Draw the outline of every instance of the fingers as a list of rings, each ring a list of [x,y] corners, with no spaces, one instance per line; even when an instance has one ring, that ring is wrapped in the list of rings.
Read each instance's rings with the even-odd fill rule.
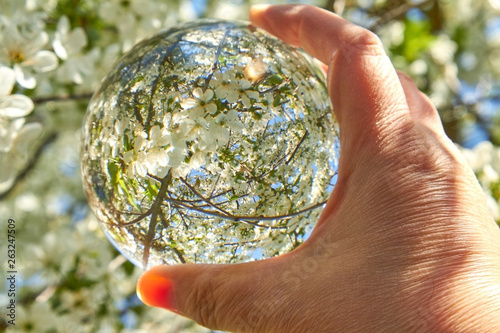
[[[250,11],[250,18],[253,23],[273,34],[287,43],[304,48],[309,54],[326,64],[330,63],[332,55],[336,52],[340,45],[347,42],[349,37],[353,37],[366,31],[366,30],[347,21],[332,13],[312,6],[292,5],[282,5],[276,6],[258,5],[252,7]]]
[[[176,266],[157,266],[144,273],[139,280],[137,286],[137,292],[142,301],[148,305],[164,308],[192,319],[202,325],[214,329],[228,331],[262,332],[261,325],[270,321],[273,314],[271,309],[267,309],[265,314],[261,312],[262,304],[268,301],[270,292],[277,287],[270,285],[275,281],[281,281],[276,276],[280,266],[278,258],[242,264],[220,265],[214,265],[188,264]]]
[[[398,132],[405,131],[411,120],[403,89],[398,77],[377,36],[365,29],[351,23],[330,12],[315,7],[300,5],[260,6],[252,8],[250,18],[257,25],[287,42],[302,47],[308,53],[329,65],[328,83],[334,109],[340,125],[341,143],[345,148],[356,142],[369,142],[374,138],[381,139],[391,134],[398,136]]]

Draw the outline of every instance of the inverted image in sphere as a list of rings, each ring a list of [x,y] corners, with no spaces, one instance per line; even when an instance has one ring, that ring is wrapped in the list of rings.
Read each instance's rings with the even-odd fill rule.
[[[336,181],[339,145],[336,121],[333,115],[323,73],[312,59],[299,49],[292,47],[244,22],[213,20],[199,20],[170,29],[138,44],[118,61],[90,102],[83,127],[82,162],[83,183],[90,205],[109,239],[133,263],[144,268],[159,264],[192,263],[227,263],[248,261],[275,256],[289,251],[301,244],[311,231]]]

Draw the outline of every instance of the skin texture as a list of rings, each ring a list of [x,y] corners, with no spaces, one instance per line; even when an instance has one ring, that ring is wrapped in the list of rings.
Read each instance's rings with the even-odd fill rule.
[[[138,284],[138,293],[146,304],[168,308],[212,329],[241,332],[500,332],[500,230],[489,214],[483,193],[473,173],[443,130],[437,111],[426,96],[422,94],[408,76],[396,72],[377,37],[370,32],[328,12],[309,5],[256,6],[250,11],[253,23],[291,44],[300,46],[328,66],[329,91],[340,126],[341,154],[337,184],[311,237],[295,251],[282,256],[252,263],[229,265],[188,265],[155,267],[142,276]],[[146,287],[150,281],[164,281],[170,288]]]

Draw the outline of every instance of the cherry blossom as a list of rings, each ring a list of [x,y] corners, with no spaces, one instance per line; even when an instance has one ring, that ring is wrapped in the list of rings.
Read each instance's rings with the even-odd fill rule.
[[[58,66],[57,56],[51,51],[43,49],[49,41],[49,36],[47,32],[43,30],[43,22],[40,15],[30,14],[22,12],[17,12],[12,18],[8,17],[2,16],[0,20],[0,44],[3,46],[0,49],[0,64],[11,66],[15,71],[17,83],[21,86],[28,89],[34,89],[37,83],[35,74],[52,71]]]
[[[69,19],[65,16],[62,16],[59,21],[57,27],[54,40],[52,44],[55,53],[63,62],[58,69],[59,76],[62,82],[73,82],[80,85],[83,81],[83,76],[91,74],[92,68],[92,62],[90,57],[83,54],[82,50],[88,44],[87,37],[82,27],[77,27],[71,31]]]
[[[28,115],[34,109],[34,104],[29,97],[19,94],[10,95],[15,83],[15,77],[16,75],[14,70],[8,67],[0,66],[0,118],[19,118]]]

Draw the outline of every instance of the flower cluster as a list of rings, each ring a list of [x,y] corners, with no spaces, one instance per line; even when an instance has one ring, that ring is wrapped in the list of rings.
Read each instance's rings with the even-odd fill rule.
[[[66,13],[58,13],[58,8],[67,6],[63,0],[47,2],[37,1],[28,1],[24,4],[15,0],[8,0],[2,6],[0,17],[0,168],[5,171],[0,174],[0,193],[8,191],[18,175],[26,166],[37,147],[37,142],[46,135],[39,117],[28,117],[34,109],[33,96],[61,96],[72,94],[87,96],[91,93],[116,59],[120,51],[128,49],[141,39],[176,21],[176,7],[169,8],[159,1],[130,1],[130,6],[122,1],[87,2],[82,8],[66,9]],[[96,26],[103,26],[110,31],[117,31],[108,36],[108,40],[102,36],[91,38]],[[70,17],[83,13],[90,26],[80,25],[71,21]]]

